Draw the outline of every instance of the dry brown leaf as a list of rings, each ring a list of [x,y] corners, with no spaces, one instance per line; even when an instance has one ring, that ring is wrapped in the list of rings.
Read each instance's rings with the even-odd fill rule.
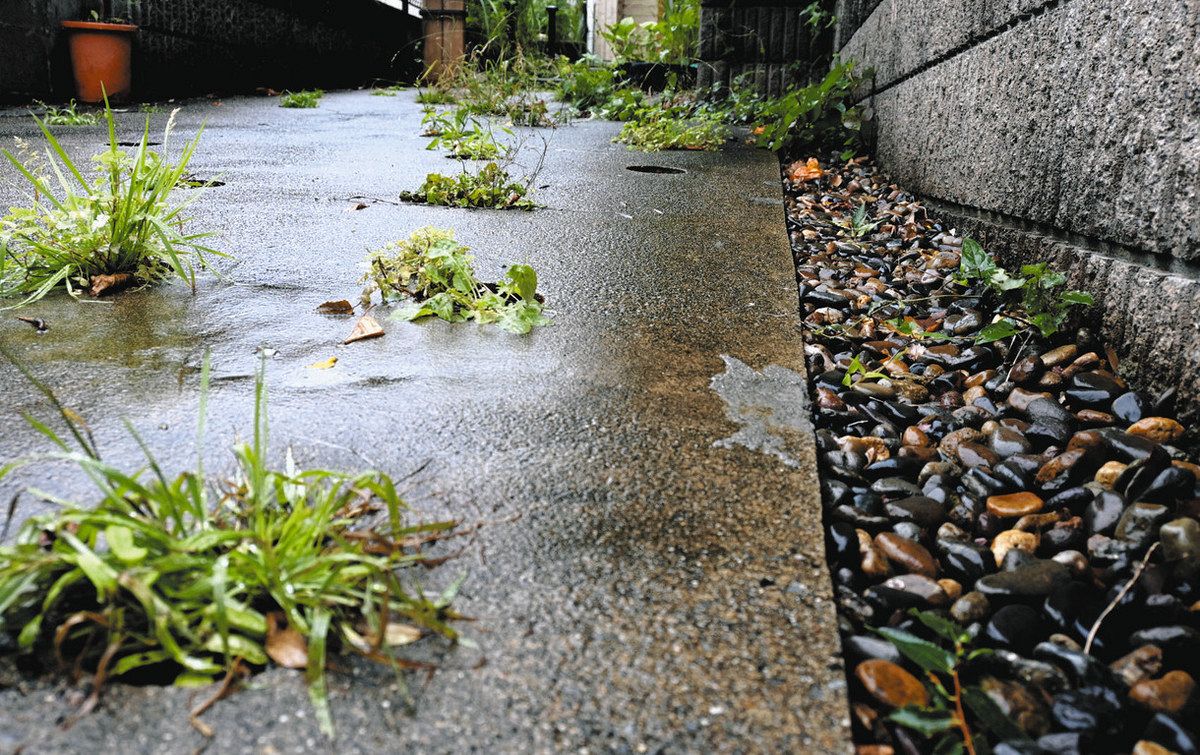
[[[806,162],[798,160],[788,167],[788,178],[792,181],[797,183],[810,181],[820,178],[826,173],[821,167],[817,158],[809,157]]]
[[[115,293],[134,284],[135,280],[133,275],[126,273],[116,273],[91,276],[89,294],[94,297]]]
[[[317,312],[324,314],[352,314],[354,310],[353,305],[347,300],[331,300],[323,303],[317,307]]]
[[[357,341],[379,337],[383,336],[385,332],[377,320],[370,315],[363,315],[356,323],[350,335],[345,339],[344,344],[349,344]]]
[[[265,650],[268,656],[276,663],[282,667],[295,669],[303,669],[307,667],[308,659],[308,652],[306,640],[298,631],[289,626],[279,627],[279,617],[276,613],[268,614],[268,629]]]

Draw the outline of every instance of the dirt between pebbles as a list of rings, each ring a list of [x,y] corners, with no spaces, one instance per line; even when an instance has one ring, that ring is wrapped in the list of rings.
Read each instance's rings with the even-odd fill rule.
[[[927,676],[872,629],[891,626],[936,642],[911,609],[935,612],[962,625],[986,653],[960,666],[964,684],[977,685],[1018,729],[998,732],[967,715],[973,734],[988,739],[993,753],[1197,753],[1200,741],[1194,680],[1200,667],[1200,469],[1181,447],[1184,429],[1173,417],[1174,394],[1147,395],[1121,378],[1118,357],[1086,328],[1067,328],[1050,339],[1023,336],[978,346],[975,337],[999,311],[984,290],[955,282],[963,240],[863,158],[848,162],[798,163],[784,170],[787,213],[805,324],[819,457],[827,544],[850,690],[854,739],[860,753],[930,753],[937,742],[889,719],[897,708],[933,700]],[[857,239],[844,227],[862,204],[878,226]],[[895,332],[896,318],[951,337],[942,341]],[[855,358],[882,378],[843,380]]]

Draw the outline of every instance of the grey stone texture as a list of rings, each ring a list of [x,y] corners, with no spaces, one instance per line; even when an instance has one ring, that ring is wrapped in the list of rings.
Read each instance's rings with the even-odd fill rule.
[[[398,78],[418,72],[420,22],[416,15],[373,0],[144,0],[130,7],[116,0],[113,11],[140,26],[134,49],[134,95],[141,98],[170,97],[199,93],[248,91],[258,87],[346,86],[365,83],[373,77]],[[69,65],[59,21],[86,18],[89,3],[73,0],[12,0],[20,10],[0,22],[0,96],[15,99],[32,97],[65,99],[71,95]]]
[[[878,158],[899,182],[925,195],[1025,219],[1147,252],[1194,260],[1200,258],[1200,204],[1196,200],[1200,147],[1196,137],[1198,4],[1127,0],[969,4],[949,1],[884,0],[842,49],[843,55],[875,70],[873,104]]]

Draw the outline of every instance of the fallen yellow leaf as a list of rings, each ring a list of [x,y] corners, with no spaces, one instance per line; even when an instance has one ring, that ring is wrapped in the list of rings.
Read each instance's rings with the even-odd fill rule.
[[[335,356],[315,363],[308,366],[309,369],[329,369],[335,366],[338,361],[338,357]]]

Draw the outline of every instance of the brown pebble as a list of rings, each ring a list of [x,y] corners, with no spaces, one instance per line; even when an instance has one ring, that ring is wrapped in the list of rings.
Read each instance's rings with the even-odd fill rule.
[[[1023,412],[1026,411],[1030,403],[1039,398],[1044,398],[1053,400],[1053,395],[1047,392],[1033,392],[1017,387],[1012,390],[1007,398],[1006,403],[1013,408]]]
[[[1109,426],[1115,423],[1116,419],[1112,414],[1106,412],[1090,409],[1083,409],[1075,414],[1076,419],[1083,425],[1099,427]]]
[[[1036,386],[1043,389],[1053,391],[1057,391],[1063,386],[1064,382],[1063,378],[1060,372],[1056,371],[1051,371],[1042,375],[1036,382]]]
[[[818,387],[817,392],[817,403],[818,407],[837,411],[845,411],[847,407],[845,403],[833,390],[823,387]]]
[[[927,434],[915,426],[910,426],[904,430],[901,441],[904,446],[927,447],[931,445],[931,441]]]
[[[998,534],[994,539],[991,548],[997,566],[1001,566],[1007,553],[1011,550],[1017,549],[1033,554],[1040,543],[1040,538],[1039,534],[1014,530],[1006,530]]]
[[[891,573],[886,557],[874,544],[869,534],[864,530],[856,529],[856,533],[859,543],[860,554],[862,558],[861,565],[862,571],[869,577],[881,577]]]
[[[989,512],[993,515],[999,517],[1020,517],[1040,512],[1044,505],[1043,499],[1034,493],[1026,491],[1015,493],[988,497],[986,504]]]
[[[1042,361],[1048,367],[1053,367],[1067,363],[1074,359],[1078,353],[1078,347],[1073,344],[1068,344],[1048,351],[1042,355]]]
[[[1101,362],[1101,357],[1095,352],[1088,352],[1078,357],[1062,370],[1063,377],[1067,379],[1080,372],[1085,371],[1097,365]],[[1101,370],[1096,370],[1099,372],[1105,372]]]
[[[1175,420],[1163,417],[1147,417],[1136,422],[1127,429],[1127,433],[1147,438],[1158,443],[1170,443],[1178,439],[1184,432],[1183,426]]]
[[[1082,459],[1087,452],[1083,449],[1077,449],[1060,454],[1044,464],[1038,471],[1035,479],[1040,484],[1044,484],[1053,480],[1069,470]]]
[[[892,532],[880,532],[874,539],[874,545],[881,551],[888,561],[897,566],[899,570],[922,575],[931,579],[937,577],[938,567],[937,562],[928,550],[920,543]]]
[[[1129,699],[1152,711],[1167,713],[1177,713],[1188,703],[1196,686],[1193,678],[1186,671],[1174,670],[1167,673],[1160,679],[1144,680],[1138,682],[1129,690]]]
[[[1140,647],[1123,656],[1110,664],[1110,668],[1129,688],[1141,681],[1152,678],[1160,672],[1163,664],[1163,651],[1155,645],[1148,644]]]
[[[1022,516],[1013,526],[1014,529],[1030,532],[1041,532],[1057,524],[1064,517],[1064,512],[1060,511],[1050,511]]]
[[[997,371],[993,369],[989,369],[970,375],[965,382],[965,388],[972,388],[981,386],[996,375]]]
[[[1094,477],[1095,481],[1106,488],[1111,489],[1117,480],[1125,469],[1127,465],[1114,460],[1106,462],[1097,471]]]
[[[962,594],[963,588],[960,583],[953,579],[945,578],[936,580],[951,601],[956,601]]]
[[[1068,451],[1084,449],[1103,445],[1104,441],[1104,437],[1098,432],[1093,430],[1084,430],[1075,433],[1071,438],[1067,446]]]
[[[840,448],[844,451],[864,455],[868,463],[886,460],[892,456],[883,439],[872,436],[861,437],[849,436],[843,436],[837,441]]]
[[[965,403],[962,394],[956,391],[947,391],[938,396],[938,404],[944,408],[953,410],[962,407]]]
[[[1157,743],[1149,740],[1139,740],[1131,751],[1131,755],[1177,755],[1176,753]]]
[[[971,442],[973,443],[982,441],[984,437],[980,432],[971,428],[962,428],[946,434],[938,444],[939,450],[946,459],[957,459],[957,450],[960,444],[966,442]]]
[[[988,396],[987,390],[982,386],[976,386],[967,389],[963,394],[964,403],[971,404],[978,399],[983,398]]]
[[[860,663],[855,669],[855,675],[870,695],[883,704],[896,708],[912,705],[924,706],[928,704],[928,694],[923,684],[914,676],[899,665],[883,659],[870,659]]]
[[[991,450],[979,444],[971,442],[962,442],[957,449],[957,455],[961,463],[968,469],[975,467],[991,467],[998,463],[999,457]]]
[[[1189,472],[1198,480],[1200,480],[1200,465],[1181,460],[1174,460],[1171,465]]]

